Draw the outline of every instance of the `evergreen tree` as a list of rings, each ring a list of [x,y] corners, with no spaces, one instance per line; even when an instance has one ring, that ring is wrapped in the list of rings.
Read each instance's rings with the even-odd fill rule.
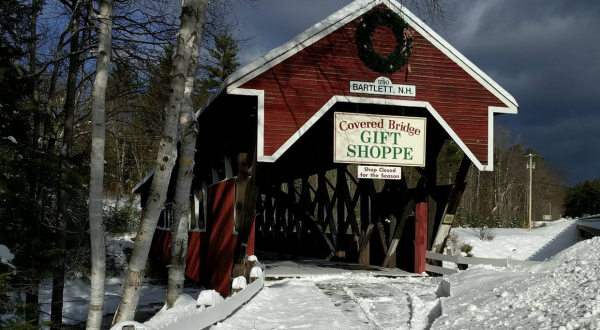
[[[587,214],[592,215],[600,213],[600,178],[592,181],[587,180],[583,182],[580,182],[573,187],[568,193],[565,204],[567,216],[580,217]]]
[[[199,94],[196,99],[196,105],[201,106],[210,96],[215,91],[216,91],[229,75],[236,71],[240,64],[237,55],[240,49],[238,44],[234,37],[229,32],[223,32],[213,36],[213,46],[207,49],[208,57],[199,67],[202,78],[199,81]]]

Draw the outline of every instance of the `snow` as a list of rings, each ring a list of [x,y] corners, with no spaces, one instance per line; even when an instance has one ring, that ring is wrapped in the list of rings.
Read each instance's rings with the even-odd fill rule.
[[[243,276],[239,276],[234,279],[232,285],[232,289],[237,290],[241,290],[246,288],[247,286],[247,282],[245,277]]]
[[[386,268],[378,266],[367,266],[341,262],[332,262],[321,260],[310,260],[312,259],[290,261],[268,260],[262,260],[266,268],[266,277],[270,279],[277,279],[291,277],[311,277],[321,275],[331,275],[335,274],[340,275],[350,272],[354,274],[375,274],[379,276],[396,277],[421,276],[417,274],[411,273],[395,268]]]
[[[178,298],[175,304],[171,309],[167,309],[166,305],[152,318],[143,324],[147,327],[158,329],[171,325],[182,319],[184,319],[197,314],[203,311],[205,307],[197,308],[196,301],[190,295],[184,294]]]
[[[326,275],[268,282],[261,292],[232,316],[211,329],[216,330],[261,329],[324,329],[328,330],[343,329],[357,330],[362,329],[427,329],[433,320],[439,313],[439,299],[437,295],[439,285],[434,278],[395,278],[377,277],[372,275],[347,273],[336,275]]]
[[[451,284],[451,297],[443,299],[442,305],[443,315],[434,322],[432,329],[462,329],[466,330],[495,329],[564,329],[600,329],[600,259],[597,254],[600,249],[600,238],[581,242],[555,256],[548,262],[529,267],[501,269],[490,267],[474,267],[449,277]],[[477,308],[470,308],[471,304]]]
[[[14,256],[10,251],[5,245],[0,244],[0,262],[6,264],[7,264],[14,259]]]
[[[10,141],[15,144],[17,144],[17,140],[12,136],[10,136],[2,138]]]
[[[132,233],[122,235],[107,235],[106,240],[107,258],[113,260],[117,271],[113,274],[107,271],[104,315],[109,319],[117,310],[125,281],[127,263],[124,249],[133,248]],[[64,292],[63,322],[68,325],[74,325],[83,323],[87,320],[90,295],[90,285],[88,280],[75,278],[71,280],[67,277]],[[137,312],[146,313],[151,315],[164,305],[166,288],[162,286],[151,284],[147,279],[143,285],[142,291]],[[51,297],[52,278],[47,278],[40,286],[40,295],[39,300],[42,312],[42,321],[49,321]],[[188,295],[195,295],[201,290],[193,288],[185,288],[184,292]],[[192,298],[194,310],[196,309],[196,300]],[[142,329],[151,329],[147,327]]]
[[[258,262],[258,258],[254,255],[250,256],[246,259],[250,262],[258,263],[256,262]]]
[[[574,220],[561,219],[553,222],[548,223],[545,227],[535,228],[530,233],[527,229],[513,228],[506,228],[492,229],[496,235],[492,241],[483,241],[479,239],[477,229],[473,228],[453,228],[451,232],[457,235],[459,242],[470,244],[473,248],[472,253],[474,257],[486,258],[507,259],[525,260],[529,258],[558,236],[563,231],[576,223]]]
[[[121,330],[123,327],[128,326],[133,326],[135,330],[154,330],[154,329],[150,327],[140,323],[131,321],[125,321],[116,324],[109,329],[114,330]]]
[[[196,302],[197,306],[216,306],[220,304],[224,301],[223,297],[217,292],[213,290],[205,290],[201,292],[200,293]]]
[[[251,270],[250,274],[250,278],[260,278],[262,276],[263,272],[263,270],[259,267],[253,267]]]

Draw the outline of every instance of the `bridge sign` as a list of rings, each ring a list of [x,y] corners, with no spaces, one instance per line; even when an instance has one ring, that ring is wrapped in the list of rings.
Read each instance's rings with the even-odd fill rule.
[[[387,165],[420,166],[425,166],[426,126],[426,118],[412,117],[388,116],[364,114],[342,113],[335,113],[334,125],[334,163],[353,163]]]

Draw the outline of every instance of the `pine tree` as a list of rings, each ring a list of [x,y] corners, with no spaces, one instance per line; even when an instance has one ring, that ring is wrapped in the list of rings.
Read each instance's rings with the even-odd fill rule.
[[[234,37],[229,32],[223,32],[213,36],[213,47],[207,48],[208,58],[199,67],[202,78],[199,81],[199,94],[196,99],[196,105],[200,106],[209,98],[212,93],[216,91],[229,75],[236,71],[240,64],[237,55],[240,49],[238,44]]]

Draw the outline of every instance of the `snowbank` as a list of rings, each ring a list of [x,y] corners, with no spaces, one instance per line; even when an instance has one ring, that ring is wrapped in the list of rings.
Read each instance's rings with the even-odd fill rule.
[[[576,220],[571,220],[561,219],[548,224],[544,227],[533,229],[530,233],[527,229],[511,228],[505,228],[493,229],[496,236],[493,241],[483,241],[478,237],[477,228],[453,228],[451,232],[457,235],[460,242],[473,246],[472,254],[476,257],[487,258],[507,259],[526,260],[541,249],[567,229],[576,224]],[[561,242],[561,250],[577,243],[576,235],[567,242]]]
[[[237,290],[241,290],[246,288],[247,286],[246,278],[243,276],[239,276],[233,280],[232,287],[232,289]]]
[[[251,270],[250,274],[250,278],[259,278],[263,275],[263,271],[262,268],[258,267],[253,267]]]
[[[1,244],[0,245],[0,262],[6,264],[7,264],[14,259],[14,256],[7,247]]]
[[[451,297],[444,299],[442,305],[443,315],[434,322],[432,329],[460,329],[469,330],[492,329],[600,329],[600,259],[597,254],[600,249],[600,238],[579,243],[555,256],[550,262],[526,268],[512,269],[497,269],[490,267],[476,267],[447,278],[452,284]]]
[[[224,302],[224,298],[217,292],[214,290],[205,290],[201,292],[200,293],[196,303],[199,306],[216,306]]]
[[[158,329],[166,327],[175,323],[181,320],[197,314],[203,311],[204,307],[198,308],[196,306],[196,300],[186,294],[182,294],[177,300],[175,304],[171,309],[167,309],[166,305],[153,317],[148,321],[143,324],[150,329],[154,328]]]
[[[111,327],[110,330],[121,330],[126,326],[132,326],[137,330],[154,330],[154,329],[143,324],[137,322],[129,321],[123,321],[125,322],[118,323]]]

